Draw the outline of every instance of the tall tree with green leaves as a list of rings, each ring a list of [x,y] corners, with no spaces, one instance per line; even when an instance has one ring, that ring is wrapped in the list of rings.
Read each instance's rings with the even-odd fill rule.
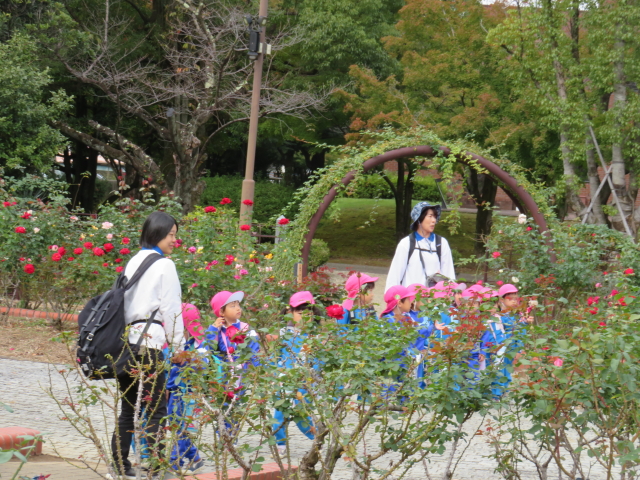
[[[57,129],[51,127],[50,123],[55,121],[65,114],[69,108],[71,98],[62,91],[51,91],[52,76],[48,68],[42,68],[38,61],[38,49],[35,41],[23,32],[15,30],[7,41],[0,43],[0,165],[10,168],[20,168],[35,171],[48,170],[52,165],[56,155],[62,151],[65,139]]]

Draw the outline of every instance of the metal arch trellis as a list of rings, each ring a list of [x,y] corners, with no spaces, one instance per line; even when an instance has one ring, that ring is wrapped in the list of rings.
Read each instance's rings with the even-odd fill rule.
[[[517,207],[522,211],[528,212],[538,226],[539,232],[543,234],[548,231],[548,226],[545,218],[532,196],[518,184],[517,180],[493,162],[477,154],[467,152],[454,155],[458,162],[469,165],[474,161],[505,186],[505,191]],[[411,157],[423,157],[432,158],[440,154],[451,155],[452,151],[447,147],[434,147],[425,145],[406,147],[392,150],[366,160],[363,164],[363,172],[367,172],[377,166],[390,161]],[[327,193],[315,214],[310,219],[304,245],[302,249],[303,275],[308,273],[308,260],[312,240],[322,217],[327,209],[338,193],[338,189],[334,185]],[[345,175],[341,181],[342,185],[347,186],[355,177],[355,171],[351,171]],[[549,250],[550,260],[555,263],[555,255],[553,251],[550,236],[546,235],[546,239]]]

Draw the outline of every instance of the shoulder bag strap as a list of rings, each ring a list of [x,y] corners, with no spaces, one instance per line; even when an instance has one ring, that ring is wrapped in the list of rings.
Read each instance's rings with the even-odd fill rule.
[[[140,347],[145,336],[147,334],[151,324],[153,323],[154,318],[158,311],[158,309],[156,309],[151,315],[147,321],[145,326],[136,344],[135,343],[136,349]]]
[[[414,251],[416,247],[416,240],[414,232],[411,232],[408,237],[409,239],[409,250],[408,254],[406,267],[402,277],[400,281],[400,284],[402,284],[404,280],[409,266],[409,262]]]
[[[435,234],[436,247],[436,251],[438,258],[440,266],[440,270],[442,270],[442,260],[441,256],[442,244],[441,239],[442,241],[442,237],[437,234]]]
[[[150,266],[160,259],[164,258],[162,255],[155,253],[146,257],[137,269],[132,277],[127,282],[125,289],[128,290],[139,281],[142,276]]]

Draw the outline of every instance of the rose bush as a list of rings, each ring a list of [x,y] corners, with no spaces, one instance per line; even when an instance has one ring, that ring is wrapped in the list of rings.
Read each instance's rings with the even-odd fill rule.
[[[273,318],[295,289],[310,289],[326,304],[339,300],[339,290],[331,285],[326,271],[313,275],[302,285],[295,286],[289,281],[276,281],[272,271],[281,257],[295,254],[284,250],[277,252],[273,244],[257,244],[248,225],[238,226],[237,214],[226,197],[220,200],[220,207],[197,208],[189,215],[181,217],[179,204],[168,195],[154,200],[149,194],[143,202],[126,198],[101,208],[96,216],[67,211],[68,199],[62,195],[47,195],[47,201],[17,196],[11,189],[13,181],[6,178],[0,191],[0,268],[0,301],[7,305],[19,304],[24,308],[38,308],[64,313],[74,313],[90,298],[108,289],[131,257],[138,251],[137,241],[145,218],[153,210],[164,210],[179,220],[178,240],[172,256],[181,280],[184,300],[196,304],[205,315],[210,311],[209,300],[219,290],[243,290],[248,294],[244,307],[252,314],[262,312],[261,318]]]

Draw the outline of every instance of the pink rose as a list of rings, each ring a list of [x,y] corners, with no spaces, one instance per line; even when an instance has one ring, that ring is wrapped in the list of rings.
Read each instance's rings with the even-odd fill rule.
[[[496,251],[492,253],[493,258],[496,259],[501,256],[501,253]]]
[[[555,359],[553,363],[556,367],[561,367],[563,364],[563,360],[559,357]]]
[[[188,252],[193,254],[196,253],[197,250],[196,247],[192,246],[188,248]]]

